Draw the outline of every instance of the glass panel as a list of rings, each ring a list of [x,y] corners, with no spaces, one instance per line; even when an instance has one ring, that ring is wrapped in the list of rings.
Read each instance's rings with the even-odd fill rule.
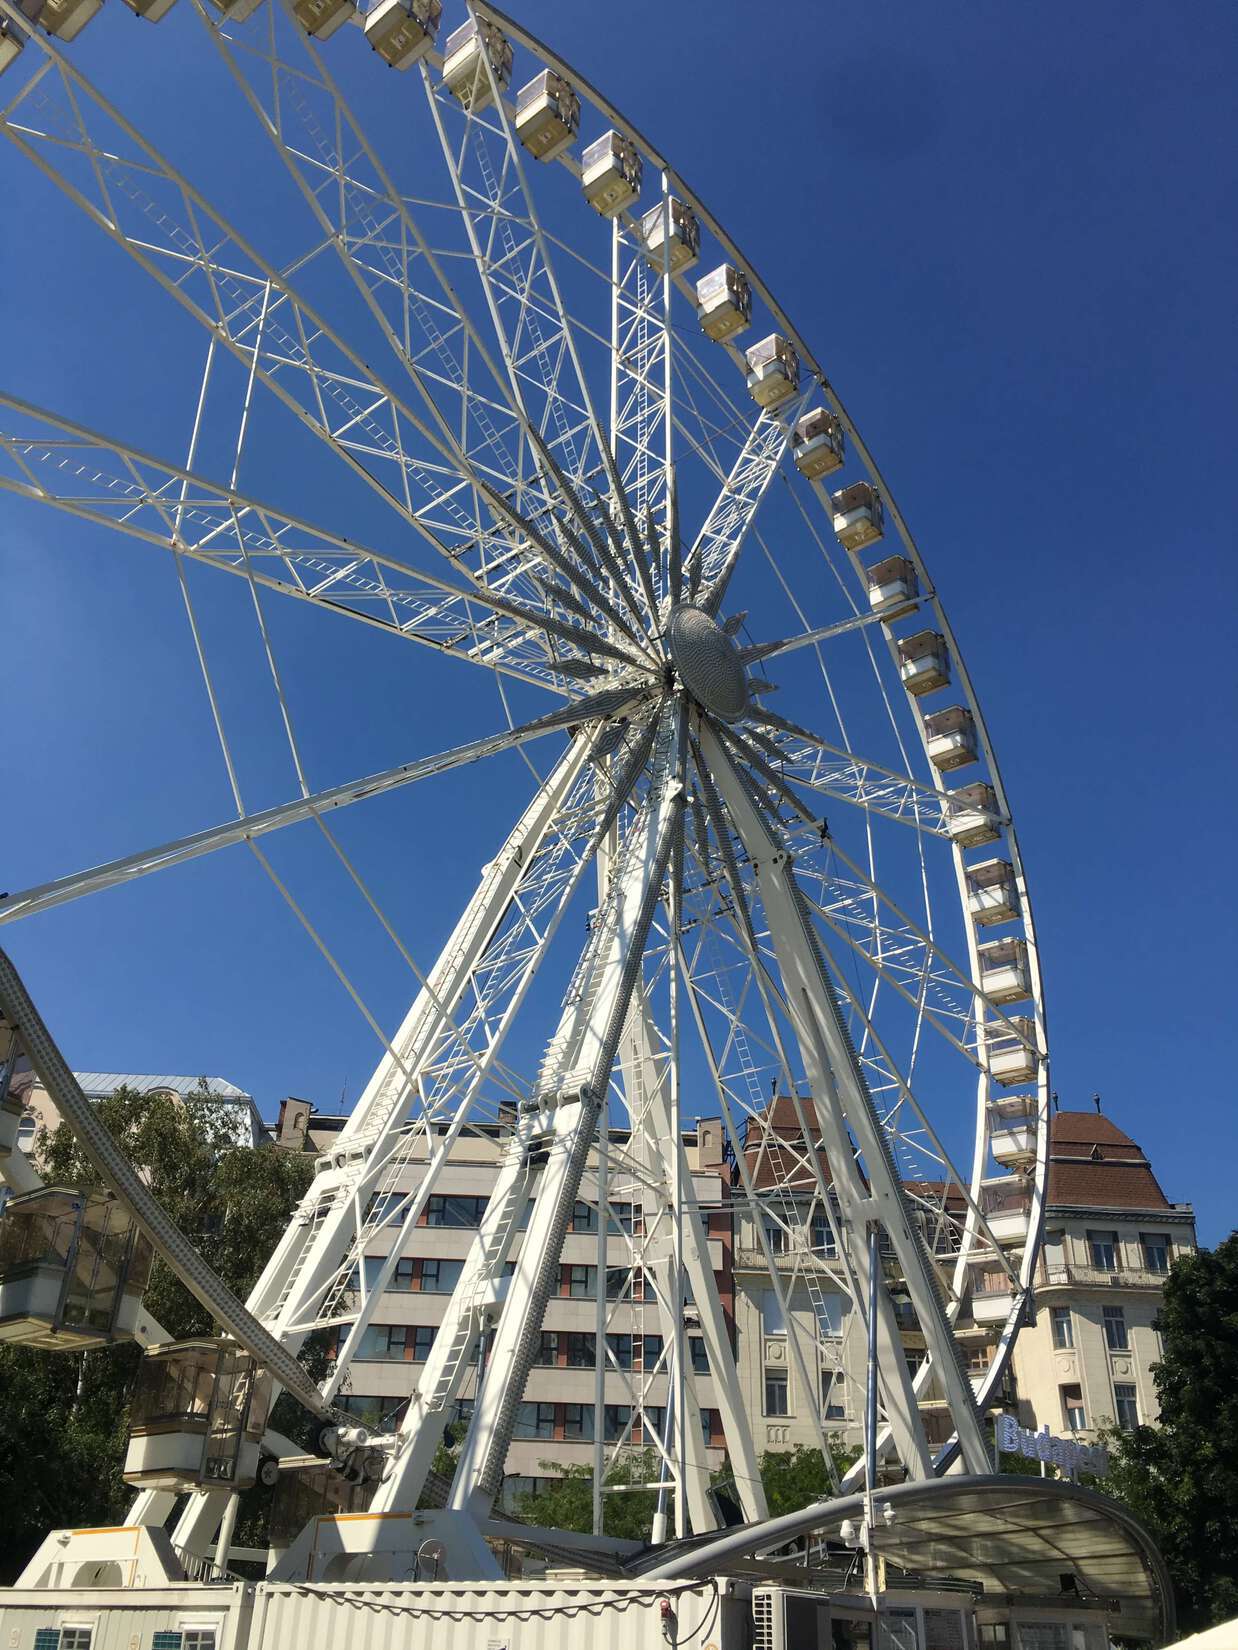
[[[1146,1270],[1158,1273],[1166,1273],[1169,1268],[1170,1242],[1168,1234],[1158,1233],[1141,1233],[1141,1242]]]

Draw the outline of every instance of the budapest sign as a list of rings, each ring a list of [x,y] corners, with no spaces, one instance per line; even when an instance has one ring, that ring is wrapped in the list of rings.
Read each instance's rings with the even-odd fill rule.
[[[1018,1454],[1030,1460],[1037,1460],[1060,1468],[1074,1481],[1081,1470],[1097,1476],[1106,1476],[1109,1466],[1107,1451],[1103,1445],[1086,1445],[1050,1435],[1047,1423],[1039,1433],[1020,1427],[1016,1418],[1008,1413],[996,1416],[996,1447],[1000,1453]]]

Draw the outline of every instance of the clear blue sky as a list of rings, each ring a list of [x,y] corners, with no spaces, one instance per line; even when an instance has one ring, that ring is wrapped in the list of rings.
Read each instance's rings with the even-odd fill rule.
[[[1195,1201],[1205,1242],[1234,1224],[1235,1095],[1234,878],[1235,555],[1233,461],[1238,372],[1233,306],[1238,277],[1238,15],[1220,0],[1176,8],[1119,0],[1080,5],[740,4],[599,6],[527,0],[520,13],[664,148],[758,266],[814,347],[877,455],[935,573],[989,719],[1018,821],[1041,930],[1057,1090],[1070,1108],[1101,1092],[1106,1110],[1145,1145],[1170,1199]],[[225,817],[228,806],[169,568],[60,518],[0,497],[5,783],[3,884],[11,888]],[[330,1108],[369,1074],[373,1043],[257,877],[239,901],[224,870],[203,865],[4,934],[77,1067],[221,1074],[253,1091],[268,1111],[290,1090]],[[6,149],[5,378],[10,389],[176,457],[186,440],[201,338],[16,156]],[[395,648],[312,625],[288,645],[324,781],[388,764],[480,731],[471,687],[455,698]],[[246,172],[247,112],[194,93],[215,70],[184,6],[150,32],[113,0],[79,42],[80,62],[161,133],[178,160],[278,242],[286,220]],[[382,893],[401,917],[432,931],[493,841],[468,779],[448,784],[433,815],[392,804],[383,828],[407,830],[407,854],[388,861]],[[408,80],[381,72],[350,30],[331,44],[332,65],[372,103],[376,130],[395,143]],[[274,474],[250,482],[260,495],[327,505],[311,454],[291,435]],[[389,955],[348,958],[389,1023],[408,993]],[[261,663],[247,654],[224,685],[234,715],[257,693]],[[253,805],[292,793],[287,769],[250,775]],[[343,707],[330,686],[362,679],[365,693]]]

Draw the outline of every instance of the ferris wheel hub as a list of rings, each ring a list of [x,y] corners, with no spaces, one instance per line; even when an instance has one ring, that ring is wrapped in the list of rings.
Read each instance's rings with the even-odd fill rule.
[[[671,611],[667,631],[667,640],[672,661],[680,678],[690,693],[704,708],[725,721],[734,721],[745,713],[749,699],[747,677],[739,649],[734,641],[711,615],[693,603],[681,603]]]

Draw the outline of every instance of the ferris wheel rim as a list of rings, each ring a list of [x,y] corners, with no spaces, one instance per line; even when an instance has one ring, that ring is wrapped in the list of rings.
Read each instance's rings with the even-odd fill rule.
[[[890,492],[827,380],[821,372],[801,336],[772,297],[767,287],[759,279],[750,261],[743,259],[734,243],[690,189],[646,141],[579,75],[503,13],[487,5],[470,5],[470,11],[491,16],[544,60],[561,65],[564,72],[621,125],[625,126],[648,153],[678,184],[683,193],[699,210],[702,217],[721,244],[736,255],[737,261],[750,273],[770,311],[785,323],[789,334],[801,349],[805,359],[811,364],[824,393],[835,400],[835,407],[853,438],[857,451],[891,506],[891,516],[897,523],[902,540],[919,566],[923,566],[922,558],[893,502]],[[978,701],[966,673],[961,654],[949,628],[935,588],[930,581],[929,588],[934,611],[941,620],[943,633],[947,636],[963,689],[973,713],[986,756],[986,763],[1003,813],[1009,820],[1009,811],[1005,804],[1005,795]],[[1024,924],[1037,973],[1037,988],[1035,998],[1043,1052],[1043,1016],[1033,929],[1022,866],[1012,825],[1006,826],[1012,857],[1023,884]],[[1001,1343],[1007,1357],[978,1393],[980,1402],[995,1387],[1003,1372],[1013,1341],[1012,1329],[1027,1293],[1028,1283],[1025,1279],[1022,1298],[1016,1304]],[[1030,1274],[1039,1240],[1039,1224],[1043,1217],[1043,1169],[1038,1159],[1037,1192],[1033,1224],[1036,1228],[1035,1238],[1030,1234],[1025,1250],[1025,1270]],[[983,1125],[987,1131],[988,1115],[985,1109],[986,1093],[982,1091],[979,1104]],[[978,1191],[983,1162],[973,1169],[972,1184],[973,1192]],[[1047,1071],[1042,1057],[1039,1081],[1042,1090],[1047,1086]],[[1042,1155],[1047,1123],[1042,1115],[1039,1137]],[[970,924],[965,923],[970,949],[974,950],[975,936]],[[962,867],[962,853],[955,851],[956,867]],[[981,1130],[977,1130],[978,1151]],[[975,955],[971,959],[975,971]]]

